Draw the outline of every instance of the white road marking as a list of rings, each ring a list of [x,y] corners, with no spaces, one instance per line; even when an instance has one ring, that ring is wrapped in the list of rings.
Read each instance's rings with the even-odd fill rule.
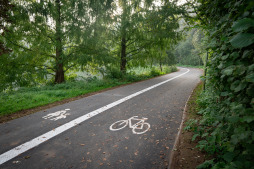
[[[25,152],[56,136],[61,133],[83,122],[92,117],[105,111],[122,103],[143,93],[157,87],[182,76],[186,74],[190,71],[188,68],[186,72],[172,78],[159,83],[147,88],[116,101],[100,108],[80,117],[73,120],[48,132],[29,141],[6,152],[0,155],[0,165],[8,161]]]
[[[109,128],[111,131],[115,131],[120,130],[124,128],[129,124],[129,128],[131,128],[134,135],[135,134],[142,134],[146,132],[150,129],[150,124],[144,121],[148,119],[149,118],[144,118],[143,116],[140,120],[138,117],[139,116],[134,116],[126,120],[120,120],[113,123]],[[132,120],[137,121],[139,121],[133,124],[132,125]]]
[[[58,111],[54,113],[51,113],[47,115],[42,117],[42,118],[47,119],[49,119],[55,121],[61,119],[66,118],[67,115],[70,115],[70,113],[67,113],[65,112],[71,109],[66,109],[64,110]]]

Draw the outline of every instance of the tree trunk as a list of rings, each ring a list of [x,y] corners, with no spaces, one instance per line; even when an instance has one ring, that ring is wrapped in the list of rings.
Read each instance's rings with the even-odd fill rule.
[[[126,55],[126,47],[127,49],[126,42],[127,44],[126,37],[126,28],[127,22],[126,24],[127,20],[127,1],[125,0],[123,0],[123,4],[122,8],[123,10],[121,24],[121,54],[120,59],[121,57],[120,66],[120,70],[124,75],[126,72],[126,66],[127,62]]]
[[[61,83],[65,81],[64,76],[64,69],[62,52],[62,48],[61,31],[61,11],[60,0],[56,0],[57,11],[56,24],[56,66],[55,79],[55,83]]]
[[[159,64],[161,72],[163,71],[162,68],[162,59],[160,57],[160,61]]]
[[[121,41],[121,61],[120,68],[121,72],[125,74],[126,72],[126,66],[127,62],[126,57],[126,40],[124,36]]]

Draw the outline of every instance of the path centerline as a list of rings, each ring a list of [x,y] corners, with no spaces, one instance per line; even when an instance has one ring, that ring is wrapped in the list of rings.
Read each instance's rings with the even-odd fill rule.
[[[12,149],[0,155],[0,165],[10,160],[27,151],[39,145],[56,136],[66,131],[71,128],[76,126],[81,123],[91,118],[92,117],[97,115],[105,111],[122,103],[141,94],[166,83],[182,76],[188,73],[190,70],[186,68],[183,69],[187,69],[187,71],[179,75],[149,87],[132,94],[114,102],[102,107],[84,115],[77,118],[52,130],[31,140]]]

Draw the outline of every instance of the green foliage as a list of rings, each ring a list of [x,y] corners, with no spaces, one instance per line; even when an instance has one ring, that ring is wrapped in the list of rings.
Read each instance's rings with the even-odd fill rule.
[[[155,77],[155,76],[159,76],[161,74],[160,71],[153,68],[150,73],[150,76]]]
[[[174,64],[173,58],[167,57],[165,49],[169,49],[180,39],[181,31],[176,31],[179,27],[178,21],[181,14],[185,13],[184,8],[177,5],[176,1],[168,2],[162,0],[161,5],[154,4],[155,0],[147,0],[139,1],[133,0],[129,1],[125,0],[116,1],[108,0],[103,1],[99,0],[87,0],[89,1],[76,0],[34,1],[26,0],[14,1],[5,0],[1,3],[0,20],[0,70],[0,91],[11,90],[20,87],[36,86],[54,81],[54,83],[61,83],[74,77],[69,77],[68,71],[82,71],[88,67],[104,74],[107,67],[121,67],[127,71],[133,67],[141,66],[145,67],[149,64],[153,65],[158,63],[172,65]],[[108,70],[116,77],[121,77],[122,75],[113,70]]]
[[[1,29],[0,43],[10,51],[3,56],[1,51],[1,62],[0,69],[4,71],[4,76],[0,76],[1,87],[0,91],[13,87],[31,86],[42,82],[45,83],[49,78],[53,78],[56,83],[64,82],[65,72],[71,69],[80,68],[80,66],[86,65],[96,59],[96,63],[107,62],[108,56],[108,51],[106,48],[105,42],[101,40],[104,37],[106,29],[106,22],[111,20],[109,16],[112,2],[111,0],[103,1],[89,1],[85,2],[81,0],[73,0],[39,1],[22,0],[18,1],[10,1],[11,9],[7,16],[9,22],[7,25],[5,21],[1,21],[0,25],[6,25],[4,34],[1,33]]]
[[[203,65],[205,57],[205,52],[206,54],[205,47],[205,38],[203,32],[197,29],[193,29],[185,33],[185,38],[176,45],[175,48],[172,53],[173,53],[176,63],[184,65],[200,66]]]
[[[233,37],[230,41],[231,45],[236,48],[241,48],[246,47],[254,43],[254,34],[250,33],[239,33]]]
[[[201,169],[210,168],[214,165],[214,160],[208,160],[206,161],[198,166],[197,165],[197,169]]]
[[[232,26],[233,31],[236,32],[241,32],[246,30],[252,27],[254,27],[254,19],[250,18],[242,18],[244,19],[237,20]]]
[[[201,149],[216,157],[211,161],[207,161],[197,168],[253,168],[254,164],[254,155],[253,151],[254,139],[254,123],[253,119],[254,105],[253,99],[254,93],[254,82],[253,78],[254,70],[254,50],[254,33],[253,29],[254,17],[254,2],[249,0],[245,1],[229,0],[222,1],[218,0],[197,0],[198,5],[194,8],[197,13],[196,22],[200,23],[199,27],[204,29],[207,33],[210,43],[208,50],[210,51],[207,80],[207,89],[198,101],[201,108],[199,113],[202,117],[195,132],[201,139],[198,146]]]
[[[111,44],[110,48],[111,54],[115,59],[113,63],[116,66],[121,67],[121,71],[125,71],[130,68],[140,66],[147,66],[148,62],[152,62],[151,65],[161,62],[165,63],[164,61],[170,62],[166,55],[166,49],[170,49],[180,38],[181,33],[180,31],[176,31],[179,27],[178,21],[179,19],[178,15],[179,15],[185,12],[181,7],[177,6],[175,1],[169,2],[164,2],[160,5],[156,5],[149,0],[139,1],[132,0],[130,1],[123,0],[118,2],[116,0],[115,6],[117,6],[114,18],[115,22],[109,24],[110,32],[110,40],[106,42]],[[121,12],[117,11],[121,8]]]
[[[122,79],[124,75],[118,68],[114,67],[111,68],[106,70],[106,76],[104,77],[111,79]]]
[[[195,131],[195,130],[197,126],[197,120],[191,119],[186,122],[186,126],[185,126],[184,130],[189,131]]]

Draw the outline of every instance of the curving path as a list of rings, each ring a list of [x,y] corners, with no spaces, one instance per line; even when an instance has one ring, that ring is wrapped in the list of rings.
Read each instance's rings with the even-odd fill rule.
[[[86,168],[119,168],[150,169],[167,168],[169,159],[180,123],[181,123],[182,111],[189,96],[199,81],[202,71],[198,69],[185,68],[181,68],[178,72],[173,73],[145,81],[129,85],[100,93],[78,100],[26,116],[0,125],[0,169],[31,169]],[[114,123],[120,120],[123,120],[118,123]]]

